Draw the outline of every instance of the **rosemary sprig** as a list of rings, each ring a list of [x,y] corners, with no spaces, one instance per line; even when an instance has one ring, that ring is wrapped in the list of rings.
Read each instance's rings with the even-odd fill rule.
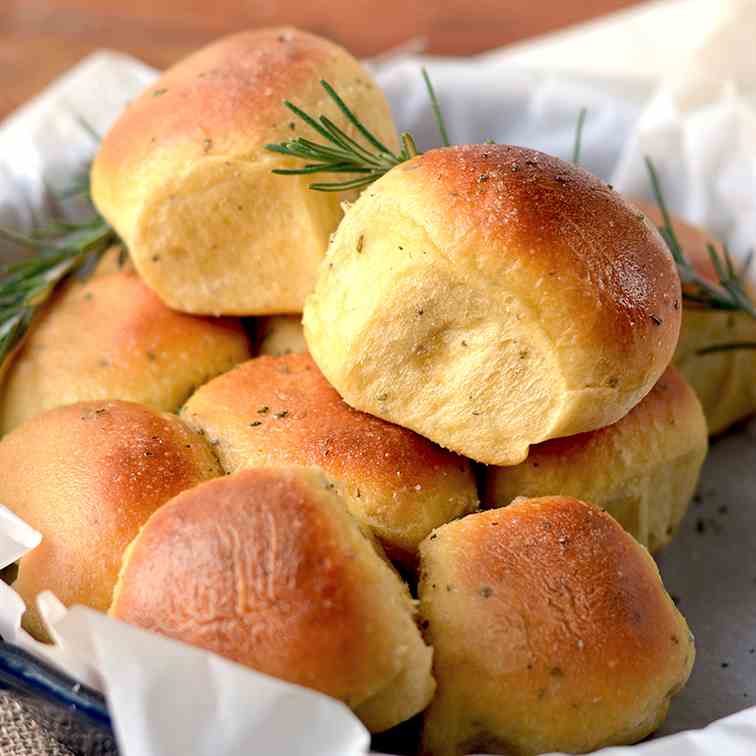
[[[31,248],[38,252],[36,256],[0,267],[0,366],[28,331],[37,310],[50,296],[59,283],[69,275],[76,273],[83,277],[91,273],[105,250],[117,241],[116,233],[98,213],[92,219],[79,223],[57,220],[27,236],[0,226],[0,238],[17,245]],[[69,194],[89,198],[89,187],[88,182],[78,184]]]
[[[311,189],[321,191],[343,191],[361,188],[370,184],[395,166],[417,155],[418,151],[413,137],[407,132],[403,132],[400,137],[402,146],[398,153],[394,153],[373,134],[344,102],[328,82],[321,80],[321,85],[329,97],[362,137],[364,144],[349,136],[331,120],[325,116],[313,117],[288,100],[283,103],[291,112],[325,139],[325,144],[320,144],[304,137],[299,137],[277,144],[266,144],[266,149],[275,153],[304,160],[306,164],[302,167],[274,169],[273,173],[283,175],[337,174],[352,174],[351,178],[341,181],[324,181],[310,184]],[[427,72],[423,67],[422,74],[442,141],[445,147],[450,145],[448,134],[439,103]]]
[[[429,97],[434,115],[438,128],[442,144],[445,147],[451,146],[443,115],[437,97],[426,68],[424,66],[421,70],[423,78]]]
[[[707,251],[719,279],[718,283],[712,283],[697,271],[685,254],[674,230],[671,219],[661,188],[661,184],[655,166],[649,157],[645,158],[651,185],[655,200],[661,212],[663,224],[658,228],[673,255],[683,286],[683,297],[689,302],[715,310],[744,311],[756,319],[756,307],[745,291],[740,274],[736,271],[727,246],[723,244],[721,255],[712,244],[707,244]]]
[[[276,153],[305,160],[307,164],[300,168],[273,169],[273,173],[281,175],[304,175],[320,173],[358,174],[343,181],[320,182],[311,184],[309,188],[320,191],[342,191],[361,188],[371,183],[393,167],[411,158],[418,152],[412,137],[407,133],[401,134],[402,148],[396,155],[370,131],[349,108],[326,80],[320,82],[327,94],[367,143],[361,144],[347,134],[325,115],[315,119],[288,100],[284,103],[289,110],[313,129],[327,141],[323,145],[302,136],[279,144],[267,144],[266,149]]]

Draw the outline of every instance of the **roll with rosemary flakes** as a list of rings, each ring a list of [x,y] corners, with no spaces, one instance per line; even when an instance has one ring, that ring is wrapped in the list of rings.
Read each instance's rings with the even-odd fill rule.
[[[436,688],[431,672],[432,650],[424,644],[414,619],[415,608],[408,589],[366,533],[362,532],[326,479],[313,469],[251,469],[199,486],[176,497],[150,518],[125,554],[110,613],[114,617],[209,650],[270,675],[326,693],[350,706],[372,732],[386,730],[424,709]]]
[[[369,527],[384,543],[392,556],[414,558],[418,543],[436,526],[478,508],[475,480],[468,461],[437,446],[413,432],[350,408],[327,382],[308,354],[292,354],[280,357],[262,356],[249,361],[200,388],[183,407],[181,416],[187,424],[211,440],[225,470],[231,474],[245,468],[300,465],[319,467],[347,502],[350,511],[362,525]]]
[[[693,390],[675,368],[669,367],[650,393],[623,418],[608,427],[535,445],[524,462],[512,467],[487,467],[484,472],[483,504],[488,507],[504,507],[517,497],[535,497],[558,494],[589,501],[607,511],[637,540],[654,552],[671,541],[694,493],[707,450],[707,426],[701,405]]]
[[[288,99],[306,111],[329,117],[350,136],[356,131],[320,85],[321,78],[333,85],[364,123],[392,149],[398,141],[385,97],[364,68],[342,48],[319,37],[287,27],[246,31],[222,39],[179,62],[130,104],[104,138],[91,172],[93,201],[126,244],[141,276],[166,304],[177,310],[198,314],[258,315],[301,312],[305,296],[312,289],[328,240],[342,216],[341,202],[352,194],[310,191],[308,176],[274,176],[271,169],[301,166],[301,162],[267,151],[264,146],[298,136],[318,138],[314,130],[297,119],[283,104]]]
[[[420,612],[427,639],[434,647],[434,671],[439,689],[425,716],[422,754],[429,756],[462,756],[469,753],[504,753],[525,756],[554,752],[585,753],[607,746],[635,743],[658,728],[666,716],[671,699],[689,678],[696,653],[686,622],[665,590],[652,557],[607,514],[587,503],[561,496],[518,500],[504,509],[473,514],[437,529],[421,546]]]
[[[656,229],[601,181],[575,166],[533,150],[502,145],[476,145],[433,150],[397,166],[368,188],[347,211],[333,238],[314,293],[307,300],[304,312],[305,335],[310,353],[326,377],[351,406],[413,430],[447,448],[486,464],[513,465],[525,460],[530,444],[599,428],[619,420],[649,392],[671,360],[680,326],[680,283],[673,259]]]
[[[65,283],[43,308],[16,354],[7,360],[7,372],[0,386],[0,435],[8,432],[30,418],[52,408],[81,401],[119,399],[145,404],[159,410],[175,412],[197,386],[250,357],[249,342],[239,321],[232,318],[194,317],[171,310],[146,286],[130,265],[116,265],[117,249],[106,254],[94,275],[84,282],[74,278]]]
[[[185,426],[178,418],[128,401],[81,402],[51,410],[29,420],[0,440],[0,501],[42,534],[42,543],[20,560],[18,576],[13,586],[27,604],[23,625],[39,639],[46,636],[35,606],[36,594],[49,589],[67,606],[81,604],[103,611],[108,610],[124,550],[151,514],[178,493],[222,473],[215,456],[205,440]]]
[[[701,400],[711,434],[721,433],[733,424],[750,416],[756,412],[756,338],[756,320],[747,313],[708,309],[689,302],[684,302],[680,337],[673,361],[691,384]],[[710,244],[720,252],[722,244],[704,230],[675,217],[671,220],[674,230],[684,252],[698,272],[715,284],[719,279],[707,249]],[[663,221],[662,214],[656,206],[640,201],[632,200],[653,222],[660,226]],[[736,342],[749,342],[750,348],[717,350],[704,353],[700,351]],[[751,285],[749,294],[756,302],[756,290]]]

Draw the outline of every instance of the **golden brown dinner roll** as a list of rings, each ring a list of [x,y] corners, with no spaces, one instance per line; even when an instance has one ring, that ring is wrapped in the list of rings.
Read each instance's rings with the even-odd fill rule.
[[[487,464],[511,465],[523,461],[531,444],[605,426],[621,418],[650,390],[671,359],[679,331],[680,286],[673,260],[658,232],[606,185],[580,168],[533,150],[499,144],[435,149],[393,169],[356,200],[334,236],[314,294],[309,297],[303,315],[309,351],[325,375],[350,405],[414,430],[448,448]]]
[[[248,341],[237,319],[199,318],[175,312],[166,307],[130,267],[116,268],[113,254],[106,256],[97,275],[83,282],[73,279],[58,290],[34,324],[20,351],[9,365],[7,375],[0,389],[0,433],[8,432],[32,416],[51,408],[79,401],[110,398],[137,401],[165,411],[176,411],[197,386],[251,356]]]
[[[18,578],[13,586],[28,605],[23,624],[37,637],[45,636],[35,605],[36,594],[49,588],[65,605],[82,604],[104,611],[109,607],[123,552],[151,513],[181,491],[222,473],[208,444],[175,417],[128,401],[85,402],[53,409],[28,421],[0,441],[0,501],[43,535],[42,544],[21,559]]]
[[[319,138],[315,131],[294,116],[282,103],[287,99],[316,116],[326,115],[351,136],[356,131],[326,94],[319,81],[326,79],[370,129],[393,150],[398,142],[386,99],[363,67],[341,47],[315,36],[286,27],[249,31],[227,37],[203,49],[171,68],[128,107],[105,137],[92,169],[92,191],[95,204],[124,240],[142,277],[171,308],[199,314],[271,314],[301,311],[305,295],[312,289],[329,237],[342,215],[340,204],[349,194],[309,191],[310,178],[273,175],[272,168],[302,166],[302,162],[266,151],[264,145],[299,136]]]
[[[556,494],[570,496],[589,501],[605,510],[642,544],[653,551],[668,543],[685,513],[694,492],[707,449],[707,426],[700,403],[694,392],[677,370],[670,367],[647,396],[626,416],[611,426],[565,438],[551,440],[532,447],[526,461],[513,467],[486,467],[483,501],[489,507],[503,507],[519,496],[535,497]]]
[[[425,717],[423,753],[432,756],[458,756],[469,753],[505,753],[509,756],[527,756],[554,751],[580,754],[608,745],[634,743],[655,730],[665,718],[671,697],[680,690],[689,676],[694,658],[693,640],[685,621],[665,590],[652,557],[607,514],[593,506],[571,498],[549,497],[519,500],[508,507],[469,516],[438,529],[421,544],[420,610],[428,641],[433,645],[437,693]]]
[[[685,301],[680,338],[674,360],[700,398],[706,415],[710,433],[720,433],[734,423],[756,413],[756,349],[728,350],[699,355],[699,350],[712,346],[743,341],[756,342],[756,320],[746,313],[707,309]],[[703,230],[675,217],[673,221],[674,230],[683,250],[698,271],[714,283],[719,280],[707,250],[707,245],[713,245],[720,253],[723,245]],[[658,208],[648,203],[632,200],[657,226],[662,224],[662,215]]]
[[[346,702],[373,732],[388,729],[425,708],[436,688],[430,671],[432,651],[424,644],[413,618],[415,610],[408,590],[374,544],[362,532],[326,479],[313,469],[254,469],[207,483],[176,497],[151,517],[125,555],[111,610],[112,616],[204,648],[265,673],[312,688]]]
[[[200,388],[182,409],[182,419],[212,442],[226,472],[235,472],[246,467],[302,465],[319,467],[343,496],[352,514],[371,529],[391,548],[413,555],[420,541],[435,527],[478,507],[475,482],[467,460],[440,448],[412,432],[350,408],[328,384],[308,354],[293,354],[276,358],[265,356],[247,362]]]
[[[280,356],[294,353],[307,352],[301,320],[301,315],[282,315],[263,318],[258,319],[256,331],[258,344],[256,352],[260,355]]]

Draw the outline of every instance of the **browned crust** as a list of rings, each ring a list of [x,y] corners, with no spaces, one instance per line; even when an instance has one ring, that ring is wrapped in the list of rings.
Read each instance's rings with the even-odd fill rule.
[[[213,481],[180,495],[153,515],[127,554],[111,612],[113,616],[215,652],[263,672],[328,693],[350,703],[350,696],[365,697],[387,672],[380,667],[386,662],[376,653],[386,629],[381,597],[371,593],[371,578],[357,549],[367,549],[380,568],[380,560],[348,519],[342,503],[327,489],[326,480],[309,471],[258,469]]]
[[[534,150],[505,145],[472,145],[432,150],[397,168],[404,181],[417,185],[433,196],[438,225],[452,225],[452,245],[440,245],[449,255],[468,255],[465,238],[477,233],[476,262],[510,271],[526,268],[533,298],[541,287],[569,297],[568,308],[584,325],[591,339],[623,354],[642,342],[658,344],[657,351],[672,353],[679,331],[680,284],[671,255],[657,231],[619,195],[590,173],[559,159]]]
[[[151,513],[179,492],[221,473],[218,464],[205,442],[175,418],[127,401],[86,402],[62,407],[37,416],[6,436],[0,444],[0,500],[43,535],[42,544],[22,559],[16,588],[31,608],[37,592],[51,588],[65,605],[80,603],[105,611],[109,605],[123,552]],[[31,629],[39,631],[34,615]]]
[[[292,123],[291,134],[295,137],[302,126],[283,105],[285,99],[297,100],[301,88],[318,82],[322,75],[323,66],[334,60],[349,55],[342,48],[316,36],[288,27],[243,31],[223,39],[200,50],[172,67],[132,103],[104,138],[97,159],[98,168],[116,172],[124,165],[156,145],[162,148],[177,140],[192,140],[196,142],[196,156],[226,154],[234,141],[278,126],[284,120]],[[355,82],[359,86],[373,88],[372,82],[366,77]]]
[[[611,691],[610,700],[632,707],[640,691],[648,691],[672,672],[683,672],[688,662],[688,637],[681,637],[682,621],[659,578],[654,562],[643,548],[607,514],[589,504],[565,496],[517,500],[512,506],[473,515],[439,529],[420,546],[424,560],[435,552],[437,559],[451,558],[451,592],[474,597],[478,607],[468,621],[486,627],[486,642],[466,644],[466,659],[484,670],[491,665],[491,673],[528,695],[552,688],[556,678],[569,681],[573,701]],[[425,580],[421,606],[433,601],[436,592],[449,590],[446,585],[429,584]],[[431,621],[428,638],[432,644],[437,634],[444,635],[462,629],[434,627]],[[503,664],[490,664],[494,650]]]
[[[249,343],[240,322],[236,319],[196,317],[173,311],[164,305],[131,267],[97,275],[84,283],[72,281],[57,293],[35,322],[26,341],[8,370],[0,401],[0,429],[7,430],[36,413],[59,404],[105,397],[147,402],[161,409],[175,411],[199,380],[206,380],[250,356]]]
[[[359,485],[362,480],[392,491],[411,489],[426,492],[428,486],[465,486],[471,483],[468,463],[464,458],[442,449],[416,433],[349,407],[326,380],[308,353],[299,353],[276,357],[262,356],[249,361],[207,384],[187,404],[185,415],[191,421],[194,416],[201,419],[205,410],[223,419],[248,426],[248,438],[260,461],[267,459],[276,464],[317,465],[330,476]]]

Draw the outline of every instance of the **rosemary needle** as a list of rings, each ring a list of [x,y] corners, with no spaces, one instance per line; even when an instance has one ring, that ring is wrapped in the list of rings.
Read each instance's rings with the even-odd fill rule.
[[[576,129],[574,147],[573,146],[572,163],[579,167],[581,154],[583,129],[587,114],[587,108],[583,107],[579,112]]]
[[[79,223],[57,220],[28,236],[0,226],[0,238],[17,245],[34,249],[38,255],[0,267],[0,366],[22,340],[40,306],[48,299],[59,283],[69,275],[77,273],[83,277],[91,273],[105,250],[118,241],[115,232],[100,215],[96,214],[91,220]],[[89,197],[89,182],[82,182],[69,192],[69,196],[75,195]]]

